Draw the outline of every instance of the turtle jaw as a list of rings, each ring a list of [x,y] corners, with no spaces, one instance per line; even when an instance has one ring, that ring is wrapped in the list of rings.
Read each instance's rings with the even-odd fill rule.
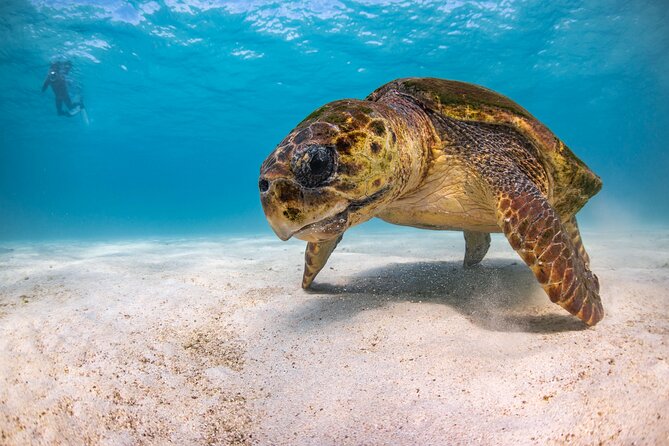
[[[261,204],[266,217],[272,229],[281,240],[286,241],[295,235],[298,238],[309,241],[323,241],[335,237],[348,228],[348,216],[350,201],[337,192],[326,188],[304,188],[297,184],[292,179],[280,178],[272,181],[266,180],[261,187]]]
[[[350,227],[359,224],[372,218],[376,208],[380,205],[383,200],[390,193],[390,188],[386,187],[363,199],[350,202],[345,209],[331,216],[309,224],[299,229],[288,236],[289,239],[293,235],[302,240],[310,242],[321,242],[334,239],[343,233]]]
[[[321,242],[335,238],[349,228],[349,206],[346,209],[332,216],[304,226],[291,234],[297,238],[309,242]]]
[[[284,219],[275,219],[268,216],[268,220],[273,231],[282,241],[286,241],[294,236],[299,239],[310,242],[320,242],[332,239],[344,232],[349,226],[349,207],[333,215],[300,227],[297,227]]]
[[[278,213],[270,211],[273,205],[263,200],[267,218],[273,230],[281,240],[286,241],[293,237],[309,242],[319,243],[336,238],[349,228],[368,220],[374,216],[378,208],[381,207],[391,192],[391,187],[386,187],[360,200],[351,201],[346,204],[341,203],[332,210],[333,214],[299,227],[284,218],[271,217]]]

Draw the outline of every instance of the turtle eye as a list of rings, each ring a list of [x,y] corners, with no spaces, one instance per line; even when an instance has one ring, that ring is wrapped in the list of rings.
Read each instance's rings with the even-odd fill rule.
[[[307,148],[302,152],[296,154],[292,161],[292,169],[296,179],[302,186],[310,188],[320,187],[326,184],[331,178],[335,170],[335,151],[333,147],[315,145]]]

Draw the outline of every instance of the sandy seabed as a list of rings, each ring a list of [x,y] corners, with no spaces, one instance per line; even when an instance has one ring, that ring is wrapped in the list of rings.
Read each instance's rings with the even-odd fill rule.
[[[467,271],[461,267],[464,245],[461,234],[417,231],[370,235],[358,231],[344,239],[309,293],[300,289],[304,243],[283,243],[270,237],[190,239],[93,243],[4,244],[0,254],[0,445],[196,445],[241,444],[278,445],[380,445],[669,444],[669,231],[584,233],[584,239],[600,281],[606,317],[592,330],[549,301],[527,268],[499,235],[494,237],[490,253],[479,267]]]

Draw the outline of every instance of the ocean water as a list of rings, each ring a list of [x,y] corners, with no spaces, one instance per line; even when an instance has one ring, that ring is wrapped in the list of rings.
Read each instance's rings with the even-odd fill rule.
[[[308,113],[328,101],[347,97],[362,98],[382,84],[398,77],[428,76],[467,81],[487,86],[512,98],[544,122],[604,180],[604,189],[582,210],[581,221],[589,228],[666,224],[668,215],[669,131],[669,4],[665,1],[573,1],[359,0],[355,1],[173,0],[159,1],[85,0],[2,0],[0,10],[0,240],[22,240],[187,234],[270,232],[260,207],[256,183],[260,164],[282,138]],[[39,92],[53,60],[71,60],[73,67],[71,77],[84,96],[90,121],[56,116],[53,91]]]

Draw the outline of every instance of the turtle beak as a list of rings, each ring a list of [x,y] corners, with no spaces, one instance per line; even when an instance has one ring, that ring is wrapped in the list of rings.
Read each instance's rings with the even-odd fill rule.
[[[334,193],[322,190],[304,190],[291,179],[283,178],[272,179],[267,175],[262,175],[259,183],[260,195],[262,207],[268,222],[277,236],[284,241],[289,240],[294,235],[303,240],[311,241],[322,238],[333,238],[329,232],[339,230],[343,223],[339,220],[346,219],[347,215],[338,215],[347,210],[348,201]]]
[[[260,195],[262,207],[269,224],[274,232],[281,240],[286,241],[290,239],[294,233],[300,229],[301,225],[289,217],[295,216],[295,212],[294,207],[297,207],[296,199],[300,196],[299,188],[290,181],[284,179],[280,179],[273,181],[267,179],[267,177],[261,177],[259,184],[260,190]],[[287,197],[290,197],[289,203],[286,203]]]
[[[290,239],[295,232],[293,229],[280,224],[273,224],[271,220],[268,219],[272,228],[274,232],[282,241],[286,241]]]

